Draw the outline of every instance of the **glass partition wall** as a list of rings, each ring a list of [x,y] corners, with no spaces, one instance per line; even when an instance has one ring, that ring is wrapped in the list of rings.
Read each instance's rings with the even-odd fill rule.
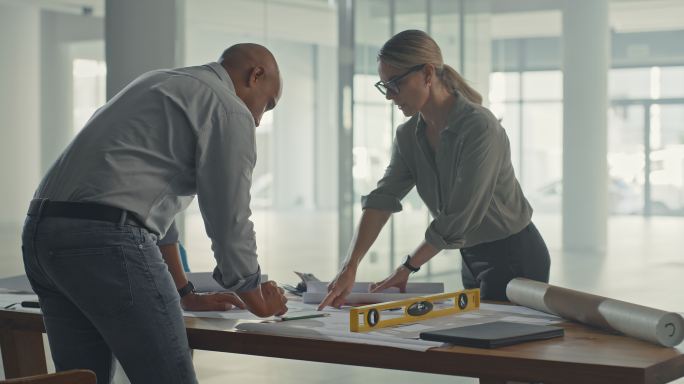
[[[492,0],[438,1],[368,0],[350,2],[354,8],[353,122],[353,178],[354,192],[353,223],[341,222],[342,227],[356,225],[361,212],[360,197],[373,189],[388,164],[395,127],[405,119],[372,85],[377,79],[377,51],[389,37],[403,29],[422,29],[431,34],[441,47],[445,62],[457,69],[484,97],[485,103],[502,122],[511,142],[512,160],[518,178],[535,211],[534,218],[553,253],[573,244],[573,239],[562,240],[563,190],[573,190],[563,185],[563,158],[564,146],[564,68],[571,62],[563,58],[563,41],[574,38],[571,29],[563,29],[564,1],[515,2]],[[608,166],[607,206],[608,222],[619,227],[639,216],[684,216],[684,45],[677,43],[684,39],[684,17],[684,5],[676,1],[630,1],[614,0],[603,3],[608,7],[609,59],[607,91],[608,96],[606,161]],[[368,254],[360,275],[371,280],[383,277],[420,243],[431,217],[413,190],[403,201],[403,212],[394,215]],[[461,262],[457,251],[445,251],[435,257],[416,277],[456,281]],[[585,92],[593,92],[590,83]]]
[[[360,197],[370,192],[382,176],[389,162],[396,126],[407,120],[373,85],[378,79],[377,66],[377,55],[380,48],[393,34],[408,29],[420,29],[432,34],[440,45],[446,62],[456,68],[460,65],[460,9],[458,1],[420,1],[396,0],[354,1],[354,47],[355,57],[354,68],[353,113],[354,117],[352,154],[353,158],[354,212],[353,219],[356,226],[361,213]],[[367,255],[362,268],[358,271],[358,278],[365,281],[380,279],[401,263],[403,258],[419,245],[431,220],[427,210],[414,188],[402,201],[403,210],[392,217]],[[437,256],[417,274],[416,278],[425,278],[438,274],[458,270],[459,263],[453,251],[446,251]]]
[[[260,264],[263,272],[278,281],[295,281],[294,270],[314,273],[322,278],[331,278],[337,268],[337,117],[337,12],[335,4],[325,1],[308,0],[272,1],[233,0],[229,1],[184,1],[184,61],[186,65],[195,65],[217,60],[224,49],[233,44],[247,42],[263,44],[271,50],[277,59],[283,81],[283,93],[277,107],[265,115],[256,131],[257,164],[252,177],[251,206]],[[196,200],[183,215],[184,239],[190,267],[192,271],[211,271],[215,264]]]

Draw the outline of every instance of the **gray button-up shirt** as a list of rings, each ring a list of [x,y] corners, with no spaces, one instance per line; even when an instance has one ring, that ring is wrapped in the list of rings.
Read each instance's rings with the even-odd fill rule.
[[[469,247],[482,243],[502,239],[520,231],[531,222],[532,209],[525,197],[515,176],[511,161],[509,139],[498,121],[487,108],[468,102],[463,96],[457,94],[457,102],[448,117],[448,126],[442,131],[436,152],[432,150],[425,134],[425,123],[419,113],[397,128],[390,163],[376,189],[362,199],[362,207],[397,212],[402,210],[400,201],[414,186],[434,217],[425,234],[426,241],[439,250]]]
[[[228,290],[241,291],[253,289],[260,283],[260,269],[257,260],[255,235],[249,206],[252,174],[256,161],[255,122],[248,108],[236,94],[233,83],[224,68],[218,62],[201,66],[148,72],[135,80],[96,112],[48,172],[35,193],[35,197],[59,201],[94,202],[127,209],[150,229],[161,234],[165,243],[177,242],[177,232],[173,223],[175,215],[187,207],[196,194],[217,263],[213,277]]]

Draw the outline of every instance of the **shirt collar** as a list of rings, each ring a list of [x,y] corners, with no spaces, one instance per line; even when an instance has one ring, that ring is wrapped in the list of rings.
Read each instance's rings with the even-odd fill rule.
[[[452,132],[457,132],[458,128],[458,121],[464,117],[464,112],[470,107],[470,103],[459,91],[455,91],[456,102],[448,114],[446,123],[447,125],[446,130]],[[423,133],[425,129],[426,125],[425,121],[420,113],[418,113],[418,116],[416,133]]]
[[[456,101],[454,106],[448,115],[447,120],[447,130],[454,132],[458,130],[458,123],[461,119],[465,117],[465,112],[473,108],[470,101],[458,91],[455,91]]]
[[[212,62],[205,65],[210,68],[233,93],[235,93],[235,88],[234,84],[232,80],[225,69],[222,65],[216,62]]]

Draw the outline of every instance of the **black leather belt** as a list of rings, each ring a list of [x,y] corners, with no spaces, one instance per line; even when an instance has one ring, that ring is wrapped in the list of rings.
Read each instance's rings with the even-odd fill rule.
[[[126,210],[106,205],[96,203],[84,202],[52,201],[47,199],[33,199],[30,204],[28,212],[28,216],[47,217],[56,217],[103,221],[115,223],[122,225],[126,224],[141,227],[147,229],[142,223]]]

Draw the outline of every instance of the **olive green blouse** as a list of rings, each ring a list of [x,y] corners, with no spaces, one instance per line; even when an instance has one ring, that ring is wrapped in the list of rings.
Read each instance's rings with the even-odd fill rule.
[[[425,133],[426,124],[419,112],[397,128],[390,163],[375,190],[362,197],[362,208],[372,208],[394,212],[402,211],[401,200],[414,186],[432,214],[433,220],[426,231],[425,240],[437,249],[454,249],[468,247],[505,238],[520,231],[531,222],[532,209],[524,195],[512,167],[509,141],[505,131],[495,116],[486,108],[470,102],[460,94],[456,94],[456,102],[447,119],[448,125],[441,133],[436,151],[432,150]]]

